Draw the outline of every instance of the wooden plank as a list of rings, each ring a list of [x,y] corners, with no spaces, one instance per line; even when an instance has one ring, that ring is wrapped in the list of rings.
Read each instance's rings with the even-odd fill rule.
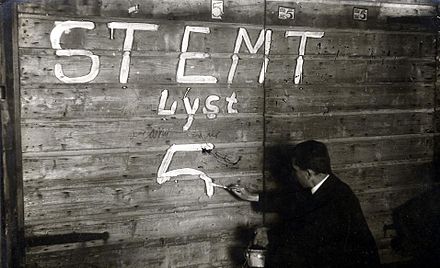
[[[369,195],[369,197],[360,196],[362,205],[367,212],[367,216],[369,220],[377,214],[368,214],[374,212],[369,210],[369,206],[373,201],[382,205],[383,205],[386,210],[384,211],[389,211],[388,207],[392,205],[397,205],[403,202],[415,194],[415,189],[409,189],[403,197],[401,191],[397,196],[397,192],[393,191],[379,195]],[[380,224],[378,228],[373,228],[376,238],[378,234],[375,230],[380,231]],[[373,222],[376,226],[378,222],[376,218]],[[127,226],[122,228],[133,228],[132,224],[131,226]],[[136,225],[135,233],[138,228],[143,228]],[[374,213],[379,213],[378,211]],[[383,213],[382,211],[379,212]],[[203,225],[204,226],[207,224]]]
[[[211,198],[206,195],[204,182],[198,178],[189,179],[181,176],[159,186],[154,178],[133,181],[117,184],[116,179],[110,177],[108,183],[104,183],[100,186],[86,182],[87,187],[72,185],[66,185],[66,189],[59,189],[47,187],[26,188],[27,192],[26,199],[31,200],[25,208],[28,231],[35,230],[54,224],[58,224],[58,229],[53,228],[53,232],[63,232],[63,228],[67,228],[66,233],[74,225],[78,227],[83,223],[91,220],[104,221],[110,217],[121,222],[126,221],[136,221],[141,219],[145,216],[159,218],[161,214],[192,212],[205,210],[207,211],[244,205],[225,190],[217,188]],[[217,183],[231,184],[239,182],[255,186],[261,183],[261,175],[256,173],[252,175],[233,176],[224,178],[214,178]]]
[[[404,160],[396,161],[380,161],[374,162],[369,165],[354,167],[349,166],[345,167],[339,167],[333,168],[333,172],[343,181],[349,185],[355,193],[369,192],[374,191],[385,191],[390,188],[409,187],[409,186],[426,185],[432,183],[433,177],[433,166],[429,158],[427,158],[423,161]],[[268,189],[278,187],[275,185],[279,184],[281,170],[272,171],[266,172],[266,188]],[[285,174],[288,174],[286,166],[277,168],[280,169],[282,168],[286,169]]]
[[[134,23],[145,23],[158,25],[158,31],[145,31],[137,30],[134,34],[132,52],[152,51],[173,52],[181,52],[181,47],[186,26],[210,27],[210,34],[196,33],[191,33],[189,41],[188,51],[211,52],[228,52],[233,53],[236,39],[240,25],[228,23],[229,24],[206,23],[179,21],[157,20],[131,20],[129,19],[123,22]],[[60,40],[62,48],[71,49],[78,49],[120,51],[122,50],[126,34],[125,30],[115,30],[112,40],[107,23],[114,21],[121,21],[118,19],[105,18],[107,19],[90,19],[95,24],[95,28],[91,30],[81,29],[74,29],[62,35]],[[50,41],[50,34],[55,26],[55,21],[64,21],[59,17],[45,17],[25,15],[21,15],[20,19],[21,23],[20,32],[20,47],[25,48],[52,48]],[[263,26],[251,25],[242,25],[247,31],[252,41],[255,43]],[[249,53],[243,44],[242,53]]]
[[[268,0],[266,7],[266,21],[267,25],[304,26],[310,27],[364,29],[375,29],[406,30],[434,31],[435,27],[431,18],[436,14],[435,6],[430,5],[406,5],[402,3],[396,4],[388,4],[381,1],[371,4],[366,1],[359,2],[351,1],[344,4],[344,2],[310,1],[303,1],[299,2],[272,0]],[[295,8],[295,19],[282,20],[278,19],[278,6]],[[353,20],[353,7],[368,8],[368,17],[366,21]]]
[[[391,188],[396,188],[408,186],[425,185],[432,183],[433,176],[432,169],[433,171],[432,162],[410,163],[406,161],[399,163],[393,163],[393,165],[382,165],[378,162],[376,166],[360,168],[338,169],[334,170],[337,175],[344,181],[357,193],[372,191],[376,189]]]
[[[352,83],[358,84],[369,83],[396,82],[432,82],[434,78],[433,65],[433,61],[420,61],[405,59],[381,59],[381,60],[345,58],[340,57],[331,59],[323,57],[319,58],[311,56],[304,56],[304,60],[302,78],[302,84],[319,84]],[[267,70],[266,83],[269,86],[276,85],[285,85],[292,84],[296,63],[296,57],[286,55],[281,58],[272,59]]]
[[[341,31],[329,29],[306,29],[286,27],[282,30],[278,28],[273,29],[270,55],[287,54],[298,55],[300,37],[285,37],[285,31],[320,31],[324,32],[323,38],[307,38],[305,55],[331,55],[336,57],[343,56],[368,56],[373,58],[395,56],[393,57],[405,56],[421,58],[430,56],[434,54],[435,39],[433,35],[429,35],[409,32],[405,33],[393,32],[377,32],[371,31],[361,32],[354,30],[349,30]]]
[[[391,6],[416,5],[436,5],[430,0],[362,0],[361,4],[365,6],[377,6],[382,5],[387,6]],[[301,0],[301,2],[308,3],[306,2],[317,3],[323,3],[342,4],[346,5],[353,4],[360,4],[359,1],[355,0]],[[272,0],[270,1],[277,2],[287,2],[284,0]]]
[[[336,167],[343,165],[352,165],[358,163],[397,160],[402,160],[406,159],[411,161],[415,161],[418,159],[426,159],[432,157],[432,152],[433,140],[432,136],[427,135],[413,136],[401,136],[380,137],[379,139],[353,139],[348,142],[343,140],[330,140],[326,141],[332,161],[332,165]]]
[[[5,231],[5,236],[1,235],[2,251],[1,258],[2,264],[6,267],[24,267],[24,256],[25,252],[24,245],[23,187],[21,158],[20,108],[19,69],[17,31],[17,14],[16,5],[14,1],[11,2],[2,2],[2,7],[0,16],[2,20],[1,29],[2,34],[1,47],[3,57],[2,60],[2,86],[3,86],[0,106],[1,114],[1,129],[0,133],[2,141],[1,146],[2,159],[1,163],[2,167],[1,182],[2,199],[0,199],[2,212],[1,224]]]
[[[213,209],[176,212],[140,216],[124,217],[111,217],[109,212],[106,218],[89,218],[83,221],[53,221],[50,223],[38,224],[27,226],[27,231],[33,235],[58,234],[76,232],[92,233],[109,232],[109,237],[108,241],[114,243],[148,237],[150,239],[171,238],[178,237],[183,234],[188,235],[205,234],[213,232],[221,232],[225,230],[232,231],[239,226],[253,223],[256,224],[261,223],[262,215],[253,213],[248,203],[246,206],[233,206]]]
[[[397,189],[393,188],[386,192],[362,193],[356,194],[360,200],[362,209],[365,215],[369,215],[375,213],[386,212],[391,210],[389,209],[395,208],[403,203],[427,190],[427,186],[420,185],[415,187],[410,187],[402,189]]]
[[[84,149],[127,148],[145,148],[150,146],[195,143],[203,143],[210,142],[214,144],[233,141],[238,142],[262,141],[262,117],[258,115],[246,116],[224,116],[211,120],[202,115],[196,115],[190,129],[185,132],[181,129],[186,123],[186,117],[168,117],[164,120],[160,118],[124,120],[80,121],[57,122],[53,121],[41,122],[23,122],[22,126],[23,140],[23,152],[75,150]]]
[[[166,152],[167,148],[151,152],[98,154],[88,155],[84,152],[80,155],[48,156],[24,157],[23,161],[23,165],[25,169],[24,178],[27,186],[61,187],[73,184],[95,183],[99,184],[107,181],[107,178],[117,178],[130,181],[141,178],[144,179],[156,176],[159,167]],[[192,152],[179,152],[175,153],[170,169],[186,167],[191,167],[203,170],[208,173],[237,173],[241,171],[259,170],[262,163],[262,147],[244,147],[239,143],[235,143],[233,148],[221,148],[221,144],[210,153]]]
[[[394,57],[405,56],[422,58],[435,55],[435,34],[423,34],[419,32],[390,32],[378,31],[374,32],[340,31],[325,28],[323,38],[307,38],[306,55],[362,56],[377,57]],[[228,53],[233,54],[239,28],[245,28],[249,34],[251,41],[255,43],[262,28],[255,25],[243,25],[227,23],[219,24],[200,24],[182,21],[153,20],[149,21],[142,20],[137,22],[160,25],[158,31],[135,31],[132,51],[149,51],[180,52],[185,26],[190,25],[209,27],[211,31],[207,34],[192,33],[189,44],[188,51]],[[115,51],[120,51],[126,34],[121,30],[115,32],[114,39],[110,39],[107,24],[110,20],[105,21],[92,20],[95,24],[95,29],[91,30],[79,29],[73,29],[69,32],[62,35],[61,42],[63,48],[97,50],[105,49]],[[20,18],[19,41],[19,46],[23,48],[51,48],[49,35],[53,28],[55,20],[60,20],[60,17],[41,17],[22,14]],[[308,29],[281,27],[271,28],[272,33],[270,54],[274,55],[283,54],[298,54],[300,37],[285,37],[285,31],[319,31],[312,28]],[[250,53],[243,44],[239,53]]]
[[[88,57],[62,57],[62,59],[53,55],[54,51],[39,51],[38,55],[23,54],[21,57],[21,81],[22,85],[27,85],[33,83],[60,83],[61,81],[56,78],[53,72],[54,67],[56,63],[62,63],[64,74],[69,77],[81,76],[87,74],[90,63]],[[144,83],[151,80],[153,84],[165,84],[176,83],[176,72],[179,59],[179,54],[175,53],[167,54],[162,53],[151,56],[144,56],[138,57],[133,53],[129,75],[129,83]],[[185,75],[192,75],[213,76],[217,78],[219,82],[226,83],[231,63],[230,55],[224,55],[220,58],[216,54],[209,58],[200,60],[187,60]],[[261,57],[257,55],[252,57],[242,59],[237,69],[234,81],[240,83],[252,84],[257,85],[262,62]],[[121,55],[113,55],[100,56],[100,71],[97,77],[91,83],[118,83],[119,79]]]
[[[68,249],[59,247],[57,252],[52,251],[53,247],[45,247],[46,251],[40,250],[38,255],[32,252],[27,253],[31,263],[35,263],[40,265],[43,263],[48,267],[59,267],[59,265],[66,267],[97,264],[99,266],[105,266],[109,265],[116,266],[123,264],[132,267],[145,267],[145,263],[149,263],[150,267],[163,267],[169,265],[176,265],[172,267],[180,267],[185,264],[185,267],[193,267],[187,264],[189,260],[195,259],[197,267],[232,267],[243,263],[243,254],[246,242],[241,242],[236,240],[235,234],[222,233],[217,235],[213,234],[201,236],[185,236],[180,243],[174,245],[168,243],[168,240],[164,239],[162,245],[158,245],[154,247],[150,247],[148,241],[139,241],[126,244],[118,249],[112,244],[103,244],[98,241],[90,247],[84,248],[78,247],[77,244],[68,244]],[[206,257],[210,260],[206,263],[202,263],[202,260],[206,261]],[[168,254],[171,252],[180,252],[180,254]],[[72,256],[82,256],[82,258],[75,258]],[[198,254],[206,254],[203,257]],[[189,244],[188,240],[194,242]],[[193,250],[198,253],[192,253]]]
[[[9,247],[10,246],[6,247],[10,240],[10,235],[6,235],[6,226],[5,224],[7,215],[6,213],[6,205],[4,201],[5,192],[4,188],[5,168],[6,164],[4,152],[5,151],[3,143],[6,138],[4,130],[4,125],[6,125],[7,120],[9,112],[8,113],[7,103],[4,98],[6,93],[5,91],[6,73],[5,59],[4,40],[4,14],[0,13],[0,82],[1,89],[0,108],[1,113],[0,114],[0,241],[2,241],[0,244],[0,262],[6,266],[10,262],[11,256]]]
[[[37,0],[31,2],[19,3],[18,8],[19,13],[36,13],[45,14],[51,13],[61,15],[61,14],[66,15],[68,14],[71,15],[75,14],[80,15],[99,15],[99,7],[101,4],[100,2],[92,1],[83,1],[69,0],[61,2],[57,1]]]
[[[282,114],[325,113],[357,111],[367,111],[385,109],[412,109],[433,108],[435,91],[433,84],[409,84],[405,83],[398,84],[394,84],[373,85],[303,85],[277,86],[266,88],[266,108],[269,114]]]
[[[266,136],[268,140],[273,141],[301,140],[312,139],[326,139],[350,137],[379,136],[427,133],[433,132],[432,125],[432,114],[423,112],[419,113],[403,112],[401,113],[379,114],[374,114],[338,115],[322,116],[322,115],[302,117],[280,116],[266,116]]]
[[[433,61],[415,60],[404,58],[371,59],[361,58],[362,59],[305,56],[303,68],[303,83],[307,84],[316,83],[362,83],[395,82],[432,82],[435,76],[435,65]],[[21,59],[21,84],[26,85],[37,83],[60,83],[53,73],[54,64],[62,63],[65,75],[69,77],[75,77],[87,74],[86,68],[90,68],[89,60],[77,56],[60,58],[53,55],[53,51],[44,51],[38,50],[38,55],[22,54]],[[171,53],[152,56],[137,56],[133,54],[129,76],[129,83],[141,83],[147,81],[152,81],[163,84],[176,83],[176,73],[179,55]],[[219,83],[227,83],[229,70],[231,64],[230,55],[220,54],[204,60],[187,60],[185,75],[198,75],[213,76],[217,78]],[[273,56],[268,66],[266,78],[267,86],[276,83],[292,84],[297,57],[284,55],[277,57]],[[236,72],[233,83],[244,83],[257,85],[261,67],[262,61],[260,56],[241,59]],[[100,73],[91,83],[118,83],[120,56],[107,56],[100,56]]]
[[[211,18],[211,3],[202,0],[178,1],[168,0],[160,1],[154,0],[144,1],[140,3],[138,12],[129,14],[128,9],[137,4],[124,1],[116,0],[107,0],[97,3],[93,3],[93,1],[88,1],[84,4],[75,0],[69,0],[62,3],[55,1],[46,1],[38,0],[31,3],[24,3],[20,4],[19,12],[27,13],[67,15],[82,16],[126,17],[156,18],[174,20],[186,20],[219,21]],[[222,21],[263,24],[264,1],[260,0],[256,1],[252,0],[243,0],[239,1],[230,1],[224,3],[224,9],[229,11],[222,16]]]
[[[266,23],[270,25],[278,24],[314,27],[327,27],[360,29],[385,28],[400,30],[432,30],[434,26],[430,18],[435,15],[435,4],[423,2],[407,2],[395,4],[382,1],[377,2],[365,1],[361,3],[350,1],[302,1],[298,3],[289,1],[247,1],[229,1],[224,3],[224,13],[221,21],[226,22],[263,24],[264,12],[267,12]],[[205,1],[175,1],[171,0],[161,1],[157,0],[139,3],[138,13],[129,13],[128,9],[136,4],[118,0],[105,0],[101,4],[89,2],[81,3],[71,0],[60,3],[53,1],[44,1],[40,0],[29,3],[20,3],[19,11],[25,13],[80,16],[79,17],[95,16],[129,18],[129,17],[177,20],[214,21],[211,17],[211,5]],[[294,7],[296,11],[295,20],[278,20],[278,6]],[[352,14],[354,6],[367,7],[369,16],[368,21],[353,21]],[[421,23],[421,18],[426,19]]]
[[[228,104],[227,100],[235,91],[237,102],[233,107],[241,114],[246,113],[262,114],[263,100],[263,87],[221,86],[212,86],[204,84],[188,84],[184,86],[172,85],[164,86],[144,84],[130,85],[125,88],[115,84],[88,85],[90,84],[78,85],[65,84],[53,85],[42,84],[38,85],[29,85],[29,87],[22,87],[22,119],[45,119],[51,118],[58,119],[101,118],[120,118],[141,117],[157,115],[162,90],[168,90],[168,96],[166,108],[169,109],[173,101],[177,101],[176,114],[183,115],[187,113],[182,99],[186,95],[193,103],[196,97],[200,99],[200,109],[196,112],[201,114],[208,96],[215,95],[221,99],[211,103],[219,107],[219,113],[224,115],[228,113]]]

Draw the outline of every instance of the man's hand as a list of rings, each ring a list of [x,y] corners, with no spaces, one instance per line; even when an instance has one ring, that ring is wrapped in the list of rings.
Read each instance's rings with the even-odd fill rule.
[[[258,202],[259,198],[259,195],[257,194],[250,193],[248,190],[241,186],[237,185],[229,185],[228,187],[229,191],[237,197],[243,200],[254,202]]]

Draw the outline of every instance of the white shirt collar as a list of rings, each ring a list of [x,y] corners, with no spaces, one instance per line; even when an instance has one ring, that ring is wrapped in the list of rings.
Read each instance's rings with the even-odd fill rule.
[[[329,177],[330,175],[328,174],[325,178],[316,185],[311,189],[311,193],[314,194],[320,187]]]

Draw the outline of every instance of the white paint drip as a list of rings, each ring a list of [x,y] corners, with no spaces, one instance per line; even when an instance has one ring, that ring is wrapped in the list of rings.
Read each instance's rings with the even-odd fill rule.
[[[303,57],[305,53],[306,44],[307,40],[308,37],[313,38],[321,38],[324,36],[324,32],[308,32],[290,31],[286,31],[285,35],[286,39],[288,37],[296,36],[297,37],[301,37],[300,42],[299,49],[296,67],[295,70],[294,78],[294,82],[295,84],[299,84],[302,80],[303,64],[304,62]]]
[[[157,177],[157,183],[162,184],[174,177],[182,175],[196,175],[205,182],[206,193],[210,198],[214,193],[214,188],[213,184],[212,179],[203,172],[195,169],[189,168],[176,169],[171,171],[167,171],[171,163],[172,158],[176,152],[186,152],[210,150],[214,149],[214,145],[211,143],[207,143],[203,144],[185,144],[177,145],[173,144],[167,151],[158,170]]]
[[[121,63],[120,72],[120,78],[119,76],[120,83],[127,83],[128,79],[130,62],[130,54],[133,46],[134,34],[135,30],[153,31],[157,31],[159,26],[155,24],[139,23],[114,22],[113,22],[107,24],[110,31],[110,38],[113,39],[114,35],[114,29],[121,29],[126,30],[126,33],[123,46],[123,51],[124,51]]]

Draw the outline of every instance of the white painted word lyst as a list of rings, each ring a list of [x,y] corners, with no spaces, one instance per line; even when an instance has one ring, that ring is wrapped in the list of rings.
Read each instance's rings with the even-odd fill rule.
[[[57,56],[85,56],[90,58],[92,62],[89,73],[85,75],[77,77],[68,77],[64,74],[60,63],[55,64],[54,75],[61,81],[65,83],[85,83],[93,81],[99,75],[100,65],[99,56],[94,55],[92,51],[83,49],[63,49],[60,44],[61,35],[69,33],[71,29],[80,28],[91,30],[95,28],[94,22],[88,21],[56,21],[50,35],[51,45]],[[265,75],[269,64],[269,57],[272,39],[272,29],[261,30],[256,42],[253,46],[246,28],[239,27],[234,49],[231,59],[227,82],[232,84],[240,58],[238,55],[243,42],[251,54],[256,54],[260,48],[264,45],[264,58],[262,66],[260,70],[258,82],[263,83],[265,79]],[[203,59],[211,57],[209,53],[201,52],[188,52],[191,33],[210,34],[210,28],[202,26],[186,26],[184,30],[181,46],[181,52],[177,66],[176,79],[177,83],[218,83],[218,78],[208,75],[185,75],[186,60],[191,59]],[[123,47],[123,52],[120,69],[119,80],[120,83],[127,83],[129,78],[130,66],[130,54],[132,49],[135,31],[156,31],[160,28],[158,24],[141,23],[111,22],[106,25],[110,30],[110,38],[113,40],[114,30],[125,30],[126,32]],[[298,56],[293,77],[293,82],[298,85],[301,82],[306,44],[308,38],[322,38],[325,32],[315,32],[293,31],[290,30],[285,32],[285,37],[300,37],[300,42]]]
[[[200,98],[195,98],[192,104],[190,98],[185,94],[183,101],[186,113],[188,115],[186,124],[183,127],[183,131],[189,130],[192,124],[195,115],[199,108]],[[220,110],[219,109],[215,102],[220,100],[220,97],[216,95],[209,95],[205,100],[204,106],[202,112],[206,115],[208,119],[215,119]],[[178,106],[178,101],[173,101],[169,109],[166,109],[166,105],[169,93],[166,89],[161,92],[161,96],[159,101],[158,110],[158,115],[174,115]],[[238,110],[234,108],[234,104],[238,102],[236,97],[236,93],[234,91],[231,96],[225,98],[227,105],[227,113],[238,113]],[[190,88],[188,88],[188,92]]]

